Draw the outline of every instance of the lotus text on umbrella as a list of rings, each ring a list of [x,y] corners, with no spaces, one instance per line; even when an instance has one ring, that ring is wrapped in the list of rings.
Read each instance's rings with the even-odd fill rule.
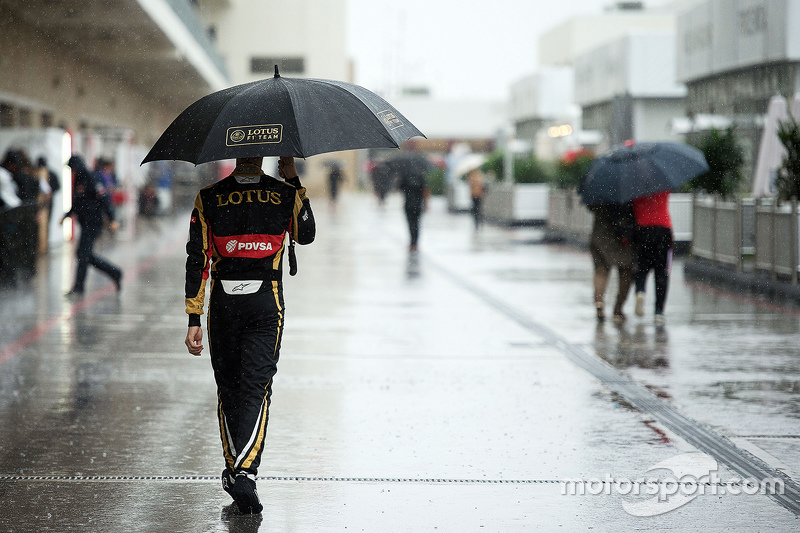
[[[226,146],[232,146],[251,144],[263,144],[280,143],[282,139],[283,126],[280,124],[268,124],[270,125],[237,126],[229,128],[228,132]]]

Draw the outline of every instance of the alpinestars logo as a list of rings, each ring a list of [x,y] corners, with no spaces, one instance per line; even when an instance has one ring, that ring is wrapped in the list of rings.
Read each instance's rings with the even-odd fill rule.
[[[234,239],[229,241],[226,246],[226,249],[228,253],[232,253],[236,248],[238,241]]]

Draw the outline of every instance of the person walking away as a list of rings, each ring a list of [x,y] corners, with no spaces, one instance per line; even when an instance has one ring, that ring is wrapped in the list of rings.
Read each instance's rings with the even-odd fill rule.
[[[404,194],[404,207],[410,234],[410,240],[409,251],[414,252],[418,251],[419,228],[421,215],[426,206],[427,199],[430,194],[425,175],[419,169],[405,169],[400,175],[398,186]]]
[[[74,178],[72,207],[69,212],[64,215],[61,222],[72,216],[76,216],[80,227],[80,238],[76,253],[77,257],[77,267],[74,285],[67,295],[82,295],[85,289],[85,282],[90,264],[112,278],[118,293],[121,289],[122,270],[108,261],[96,255],[93,250],[95,242],[101,233],[106,217],[110,222],[110,229],[115,232],[119,227],[110,208],[109,199],[104,188],[93,173],[87,169],[82,157],[75,155],[70,158],[67,164],[73,171]]]
[[[593,227],[590,242],[590,250],[594,266],[594,296],[597,319],[602,322],[605,318],[604,303],[605,292],[612,268],[617,268],[618,278],[618,288],[613,313],[613,319],[617,324],[626,320],[623,309],[633,279],[634,255],[632,244],[634,225],[634,219],[631,204],[623,205],[604,205],[588,206],[594,213]]]
[[[278,165],[279,179],[265,175],[261,168],[263,157],[237,159],[233,174],[198,192],[191,216],[187,251],[185,292],[188,329],[185,343],[190,354],[200,356],[203,349],[200,317],[203,311],[207,279],[211,280],[207,323],[211,362],[218,391],[218,417],[225,467],[222,473],[222,487],[232,497],[241,513],[256,514],[262,511],[255,480],[263,451],[274,377],[276,373],[284,322],[284,305],[282,285],[282,260],[288,239],[290,275],[296,266],[293,258],[294,242],[309,245],[315,238],[315,222],[309,201],[298,177],[293,157],[280,157]]]
[[[478,230],[482,221],[482,201],[485,191],[485,178],[479,167],[470,171],[467,177],[472,201],[472,213],[474,218],[475,230]]]
[[[375,164],[372,170],[371,175],[374,191],[378,198],[379,206],[384,206],[387,194],[392,187],[392,175],[389,166],[386,162],[380,161]]]
[[[669,208],[670,191],[664,191],[648,196],[634,199],[632,203],[636,222],[636,253],[635,257],[636,267],[635,281],[636,301],[635,312],[637,316],[644,316],[646,280],[651,269],[654,273],[655,291],[655,311],[654,320],[657,325],[664,325],[664,309],[666,301],[673,251],[673,241],[672,226]]]
[[[330,198],[332,205],[335,205],[338,196],[339,184],[344,178],[341,169],[337,163],[332,163],[330,169],[328,176],[329,186],[329,190]]]
[[[12,178],[16,186],[18,197],[23,203],[14,213],[16,229],[14,237],[16,250],[13,268],[21,273],[24,279],[30,279],[36,274],[36,260],[38,237],[38,213],[41,189],[38,180],[31,175],[31,162],[22,150],[9,150],[0,166],[12,174]]]

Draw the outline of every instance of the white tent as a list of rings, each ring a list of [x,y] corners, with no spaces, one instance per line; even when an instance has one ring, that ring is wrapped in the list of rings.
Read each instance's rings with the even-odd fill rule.
[[[754,197],[770,196],[774,194],[774,184],[778,169],[781,165],[785,150],[777,135],[779,122],[787,120],[789,116],[786,100],[781,96],[773,96],[769,102],[767,115],[764,124],[761,141],[756,164],[752,193]],[[792,107],[792,115],[796,117],[800,116],[800,95],[796,95]]]

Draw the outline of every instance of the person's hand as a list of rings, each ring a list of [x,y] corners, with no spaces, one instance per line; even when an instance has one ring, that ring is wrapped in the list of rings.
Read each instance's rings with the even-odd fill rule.
[[[113,221],[111,221],[109,225],[109,229],[113,232],[117,232],[119,230],[120,226],[120,224],[115,220]]]
[[[289,157],[281,156],[278,162],[278,173],[281,178],[286,179],[290,179],[298,176],[293,157]]]
[[[186,345],[190,354],[196,356],[200,356],[203,349],[202,338],[202,330],[200,326],[189,326],[185,342]]]

